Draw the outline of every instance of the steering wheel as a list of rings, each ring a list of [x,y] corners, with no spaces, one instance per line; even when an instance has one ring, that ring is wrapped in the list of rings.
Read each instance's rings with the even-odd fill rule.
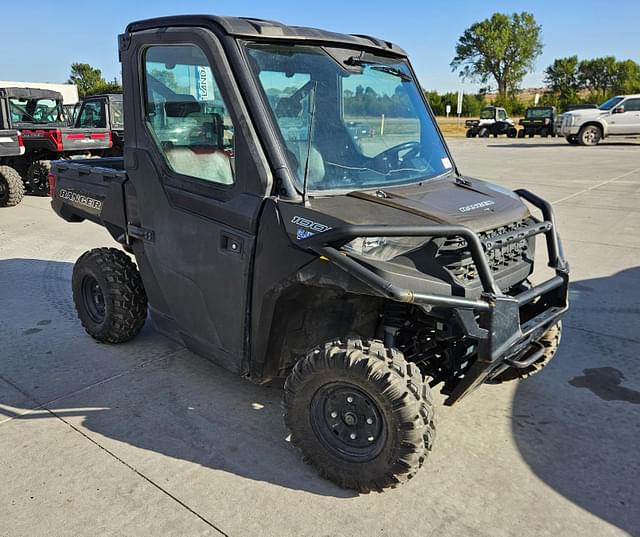
[[[374,157],[374,161],[386,170],[391,170],[399,167],[400,163],[406,159],[410,159],[416,157],[419,153],[422,147],[421,143],[416,141],[407,141],[391,147],[383,151]],[[408,151],[401,159],[399,154],[404,151]]]

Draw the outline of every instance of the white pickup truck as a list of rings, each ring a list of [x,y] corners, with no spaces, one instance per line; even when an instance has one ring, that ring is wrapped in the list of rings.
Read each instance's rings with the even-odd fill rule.
[[[558,134],[565,137],[571,145],[595,145],[601,140],[609,136],[623,136],[640,135],[640,93],[635,95],[617,96],[606,101],[597,108],[589,109],[582,109],[564,113],[557,120],[556,126]]]

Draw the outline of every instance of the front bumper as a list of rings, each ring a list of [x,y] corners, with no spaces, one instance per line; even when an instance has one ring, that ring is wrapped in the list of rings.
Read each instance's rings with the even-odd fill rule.
[[[526,368],[538,359],[536,341],[565,314],[568,308],[569,267],[564,258],[551,205],[529,191],[517,190],[517,195],[541,210],[543,219],[527,232],[531,235],[544,234],[547,242],[548,265],[556,272],[554,277],[517,295],[506,295],[498,288],[484,252],[522,240],[522,231],[504,235],[484,242],[466,226],[454,225],[411,226],[361,225],[342,226],[313,236],[302,241],[306,247],[319,255],[327,257],[337,265],[370,286],[379,294],[391,300],[415,304],[428,312],[433,308],[448,308],[454,311],[466,337],[477,342],[477,358],[452,389],[445,403],[451,405],[508,367]],[[398,287],[340,250],[343,245],[357,237],[374,237],[379,236],[461,237],[466,240],[483,287],[483,295],[477,300],[452,296],[423,293]]]
[[[581,127],[577,126],[573,126],[563,125],[558,129],[558,134],[565,137],[577,135]]]

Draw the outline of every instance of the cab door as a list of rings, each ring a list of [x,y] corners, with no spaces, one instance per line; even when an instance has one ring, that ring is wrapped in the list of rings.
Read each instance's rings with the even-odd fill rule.
[[[616,133],[623,134],[640,134],[640,98],[632,98],[624,101],[615,108],[624,110],[614,114],[611,121],[616,123]]]
[[[152,317],[160,331],[180,340],[190,349],[237,373],[247,370],[249,301],[259,211],[270,186],[268,168],[220,45],[215,36],[204,28],[147,30],[134,35],[123,55],[123,77],[125,101],[125,164],[130,181],[127,197],[129,232],[149,299]]]

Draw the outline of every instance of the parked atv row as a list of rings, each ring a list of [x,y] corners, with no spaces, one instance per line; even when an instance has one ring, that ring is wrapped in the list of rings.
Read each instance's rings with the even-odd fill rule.
[[[509,118],[505,109],[500,107],[489,106],[482,109],[479,119],[465,120],[466,134],[466,138],[484,137],[505,135],[510,138],[523,138],[527,136],[532,137],[536,135],[543,137],[556,136],[555,127],[555,120],[556,112],[553,106],[536,106],[527,108],[524,118],[520,119],[519,124],[522,128],[518,130],[513,120]]]
[[[0,184],[0,206],[17,205],[25,192],[35,195],[48,195],[48,174],[53,160],[112,155],[113,137],[110,129],[106,127],[105,114],[109,108],[108,104],[102,104],[102,119],[100,115],[100,107],[80,107],[77,123],[70,127],[64,111],[62,94],[48,90],[28,88],[0,88],[0,132],[6,133],[0,140],[7,140],[0,152],[1,179]]]

